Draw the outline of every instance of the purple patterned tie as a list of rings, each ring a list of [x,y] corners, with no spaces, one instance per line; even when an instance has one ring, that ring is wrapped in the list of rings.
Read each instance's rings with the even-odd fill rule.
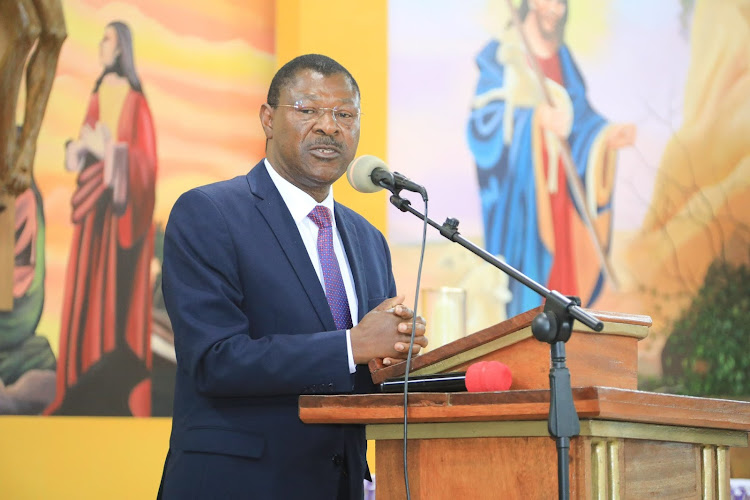
[[[331,215],[329,209],[321,205],[317,205],[307,216],[319,227],[317,243],[317,248],[324,281],[327,300],[335,321],[336,328],[342,330],[352,328],[352,324],[350,309],[338,261],[334,252]]]

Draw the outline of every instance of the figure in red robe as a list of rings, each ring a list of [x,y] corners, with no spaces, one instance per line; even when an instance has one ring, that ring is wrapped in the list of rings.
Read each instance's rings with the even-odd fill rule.
[[[154,243],[153,215],[157,166],[155,135],[151,115],[134,66],[131,34],[128,26],[119,21],[107,25],[100,47],[100,57],[104,70],[92,94],[79,139],[68,143],[66,150],[66,168],[78,173],[76,190],[72,198],[72,221],[75,226],[66,277],[57,370],[57,391],[55,400],[46,410],[46,414],[149,416],[151,411],[150,375],[152,366],[150,342],[151,304],[150,266]]]

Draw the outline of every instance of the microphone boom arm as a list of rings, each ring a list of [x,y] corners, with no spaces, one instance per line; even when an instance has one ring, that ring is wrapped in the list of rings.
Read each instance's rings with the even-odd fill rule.
[[[569,313],[573,318],[578,320],[585,325],[595,331],[602,331],[603,323],[595,317],[580,307],[580,303],[555,291],[551,291],[537,282],[465,238],[459,233],[458,228],[459,220],[452,218],[447,218],[444,224],[439,224],[424,215],[412,207],[410,201],[401,197],[394,193],[390,198],[390,202],[401,211],[411,213],[439,231],[442,236],[460,245],[537,293],[550,302],[556,303],[559,308]]]
[[[440,225],[411,207],[409,200],[403,199],[397,194],[393,194],[389,201],[401,211],[411,213],[439,231],[441,235],[454,242],[459,244],[487,262],[493,265],[546,299],[544,311],[536,316],[532,322],[532,333],[537,340],[550,343],[551,366],[549,375],[550,383],[550,407],[548,417],[548,433],[555,439],[557,448],[558,498],[562,500],[569,500],[569,460],[570,438],[580,433],[580,422],[574,405],[569,371],[565,364],[565,343],[570,337],[575,318],[596,332],[603,330],[603,323],[580,307],[580,300],[576,297],[567,297],[557,291],[551,291],[506,263],[461,236],[458,229],[459,220],[447,217],[445,224]]]

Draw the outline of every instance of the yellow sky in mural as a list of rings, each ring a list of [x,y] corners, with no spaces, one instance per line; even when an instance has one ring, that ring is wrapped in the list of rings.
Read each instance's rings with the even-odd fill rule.
[[[574,48],[577,54],[585,55],[602,49],[604,40],[609,34],[610,22],[608,18],[610,7],[609,3],[601,0],[576,0],[569,14],[568,21],[565,32],[565,39],[567,44]]]
[[[70,219],[70,200],[75,186],[75,175],[63,169],[63,149],[66,141],[77,136],[95,82],[101,71],[98,56],[98,45],[107,24],[118,19],[129,25],[133,35],[135,64],[154,120],[157,138],[158,166],[155,223],[165,225],[172,205],[178,196],[191,187],[243,174],[263,155],[264,137],[256,117],[275,67],[274,46],[274,2],[270,0],[248,2],[187,0],[130,0],[126,2],[111,2],[100,0],[69,0],[63,3],[68,36],[63,46],[39,141],[35,170],[37,182],[44,198],[46,221],[47,268],[45,309],[38,333],[48,336],[56,351],[64,276],[72,233]]]

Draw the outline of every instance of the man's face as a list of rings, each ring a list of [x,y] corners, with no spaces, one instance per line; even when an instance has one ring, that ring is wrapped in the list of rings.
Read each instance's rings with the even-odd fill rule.
[[[297,109],[287,106],[302,102],[306,107],[350,109],[358,112],[360,104],[359,97],[345,75],[339,74],[325,76],[312,70],[300,70],[291,84],[281,89],[278,106],[273,108],[266,104],[261,107],[260,116],[267,139],[267,158],[282,177],[320,201],[327,195],[329,186],[343,175],[355,155],[359,139],[360,128],[359,119],[347,126],[335,120],[330,110],[315,116],[301,112]]]
[[[99,52],[100,62],[104,68],[110,68],[114,63],[116,58],[119,53],[117,32],[114,27],[110,26],[105,28],[104,34],[99,44]]]
[[[567,3],[565,0],[531,0],[529,3],[530,11],[533,12],[536,18],[540,32],[545,39],[552,40],[558,37],[560,23],[566,11]]]

